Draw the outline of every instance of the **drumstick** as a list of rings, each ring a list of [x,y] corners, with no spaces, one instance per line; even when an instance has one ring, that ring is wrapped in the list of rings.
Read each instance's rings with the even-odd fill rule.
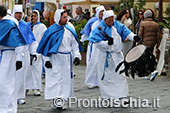
[[[99,30],[102,31],[102,33],[103,33],[108,40],[110,40],[109,36],[103,31],[102,30],[102,27],[100,26],[99,25],[98,30]]]

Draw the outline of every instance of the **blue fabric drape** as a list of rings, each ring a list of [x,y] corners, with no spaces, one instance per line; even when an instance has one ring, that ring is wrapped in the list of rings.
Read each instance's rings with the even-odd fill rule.
[[[64,31],[64,27],[60,26],[55,23],[47,29],[42,38],[37,49],[37,53],[39,53],[45,56],[50,56],[50,53],[57,53],[58,51],[58,49],[63,38]],[[65,25],[66,28],[71,31],[73,35],[74,35],[77,42],[79,43],[79,48],[81,52],[83,50],[81,46],[77,36],[75,32],[72,28],[67,25]]]
[[[99,26],[102,27],[102,31],[103,31],[108,35],[111,37],[112,36],[111,31],[112,33],[112,27],[107,26],[103,20],[102,20],[98,26],[92,31],[88,39],[90,41],[95,42],[99,42],[103,40],[107,40],[104,36],[103,38],[103,33],[100,31],[98,29]],[[121,36],[122,40],[122,43],[131,32],[126,26],[115,20],[113,25],[117,30],[118,34]]]
[[[19,22],[19,28],[21,32],[21,34],[22,34],[24,38],[27,43],[27,44],[31,44],[32,42],[36,41],[36,40],[30,28],[27,23],[22,20]]]
[[[104,36],[102,32],[99,30],[98,29],[99,25],[102,29],[102,31],[104,31],[107,35],[111,37],[112,35],[111,31],[112,33],[112,27],[107,26],[104,22],[103,19],[98,26],[92,31],[88,39],[89,41],[94,42],[101,42],[103,40],[107,40]]]
[[[11,47],[16,47],[21,46],[26,44],[26,42],[20,31],[15,23],[16,22],[11,21],[13,20],[7,20],[4,19],[0,20],[0,45]]]
[[[89,19],[82,31],[79,33],[86,35],[84,36],[89,37],[91,31],[91,27],[96,20],[97,22],[98,18],[96,17],[92,17],[94,18]]]

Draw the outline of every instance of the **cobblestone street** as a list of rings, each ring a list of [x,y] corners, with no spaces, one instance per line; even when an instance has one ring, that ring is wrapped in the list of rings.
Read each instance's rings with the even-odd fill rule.
[[[87,108],[82,107],[78,108],[76,104],[74,104],[69,108],[63,111],[59,111],[51,109],[51,107],[52,101],[45,101],[44,96],[44,83],[43,85],[43,90],[42,95],[38,97],[34,96],[32,91],[30,91],[27,95],[26,100],[26,104],[24,105],[19,105],[18,108],[18,113],[61,113],[59,112],[66,113],[169,113],[170,109],[170,76],[158,76],[155,80],[151,82],[150,80],[144,80],[141,78],[136,77],[134,80],[131,77],[127,78],[129,86],[129,96],[134,98],[141,99],[148,99],[149,101],[149,106],[153,105],[153,100],[159,97],[160,100],[159,107],[154,108],[154,107],[143,108],[139,107],[117,107],[119,108],[113,107],[108,107],[94,108],[96,107],[90,108],[91,107]],[[74,96],[78,98],[79,99],[97,99],[100,95],[99,88],[89,89],[87,87],[84,83],[85,77],[85,68],[87,68],[83,65],[79,65],[81,66],[74,67],[74,72],[75,70],[76,75],[74,79]],[[44,82],[44,78],[43,81]]]

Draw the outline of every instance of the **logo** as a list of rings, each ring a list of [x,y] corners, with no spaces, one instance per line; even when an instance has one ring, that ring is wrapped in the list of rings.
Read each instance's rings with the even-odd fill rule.
[[[57,107],[63,107],[65,102],[64,98],[60,97],[58,97],[54,99],[53,104]]]

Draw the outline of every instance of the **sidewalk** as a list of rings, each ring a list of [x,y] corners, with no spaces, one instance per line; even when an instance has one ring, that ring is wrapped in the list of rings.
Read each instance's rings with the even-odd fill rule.
[[[169,113],[170,109],[170,76],[158,76],[155,80],[151,82],[150,80],[144,80],[141,78],[136,77],[134,80],[131,77],[127,78],[127,79],[129,86],[129,96],[134,98],[141,99],[147,99],[149,100],[149,104],[151,107],[154,97],[157,98],[158,96],[160,100],[159,103],[160,107],[158,108],[148,107],[150,108],[142,108],[136,107],[138,108],[131,107],[133,108],[127,107],[112,108],[108,107],[104,108],[105,107],[99,108],[94,108],[96,107],[90,108],[79,108],[75,105],[74,105],[70,108],[64,111],[56,111],[51,109],[51,101],[45,101],[44,98],[44,83],[43,85],[43,89],[42,96],[39,97],[33,96],[33,92],[29,92],[26,98],[26,104],[24,105],[19,105],[18,108],[18,113],[68,113]],[[100,96],[99,89],[100,88],[88,89],[84,83],[85,77],[85,66],[81,65],[80,66],[74,67],[74,72],[75,70],[76,75],[74,79],[74,96],[78,98],[79,99],[96,99]]]

